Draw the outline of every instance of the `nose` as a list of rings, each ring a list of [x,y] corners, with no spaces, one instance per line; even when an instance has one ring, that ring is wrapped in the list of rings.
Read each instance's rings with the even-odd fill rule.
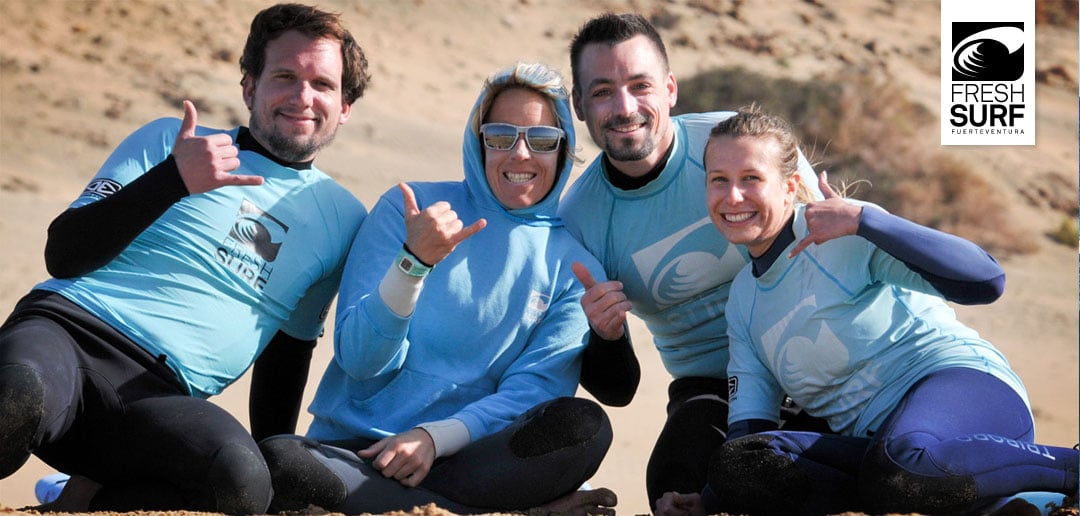
[[[743,201],[744,197],[742,189],[733,183],[728,186],[727,198],[728,197],[730,203],[735,204]]]
[[[525,135],[519,133],[517,140],[509,151],[514,159],[527,159],[532,156],[527,144]]]
[[[616,106],[621,114],[633,113],[637,111],[637,99],[635,96],[625,89],[620,89],[616,91],[615,100]]]
[[[293,98],[295,99],[305,106],[312,106],[315,90],[309,82],[305,81],[298,81],[293,92]]]

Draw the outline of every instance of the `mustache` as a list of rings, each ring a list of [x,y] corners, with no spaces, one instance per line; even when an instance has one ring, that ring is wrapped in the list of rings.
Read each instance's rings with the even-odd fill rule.
[[[650,117],[644,115],[639,113],[631,113],[633,114],[617,115],[613,116],[603,123],[603,129],[611,129],[618,126],[634,124],[644,124],[650,121]]]

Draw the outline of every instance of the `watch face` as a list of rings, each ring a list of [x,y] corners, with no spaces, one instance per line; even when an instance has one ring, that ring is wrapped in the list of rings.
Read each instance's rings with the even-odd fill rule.
[[[410,259],[406,257],[403,257],[400,263],[400,267],[404,272],[409,273],[412,269],[414,265]]]

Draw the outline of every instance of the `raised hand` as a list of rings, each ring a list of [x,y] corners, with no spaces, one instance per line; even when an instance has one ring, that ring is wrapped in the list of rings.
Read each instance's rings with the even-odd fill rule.
[[[381,472],[384,477],[397,479],[401,484],[410,487],[417,487],[429,472],[435,458],[435,450],[434,443],[431,437],[424,429],[414,428],[406,432],[382,439],[369,447],[357,452],[358,456],[365,459],[372,459],[371,464],[375,469]]]
[[[847,202],[834,192],[827,181],[827,173],[823,171],[819,177],[819,185],[825,200],[806,205],[804,214],[808,231],[808,235],[798,242],[789,255],[789,258],[797,255],[811,244],[820,244],[832,239],[855,234],[858,229],[861,215],[862,207]]]
[[[480,219],[466,227],[448,202],[442,201],[434,203],[423,210],[419,209],[414,192],[406,183],[398,183],[404,198],[404,217],[406,228],[406,245],[415,257],[427,264],[434,265],[446,258],[460,243],[486,227],[486,219]]]
[[[172,153],[184,184],[190,194],[200,194],[224,186],[243,186],[262,185],[263,177],[251,175],[234,175],[229,173],[239,167],[238,149],[233,145],[233,140],[228,134],[220,133],[204,136],[195,136],[195,130],[197,123],[197,111],[190,101],[184,100],[185,112],[180,131],[177,136]]]
[[[606,340],[616,340],[622,338],[625,333],[626,314],[633,306],[624,293],[622,283],[614,280],[598,283],[587,268],[579,262],[574,262],[571,267],[575,275],[585,288],[586,291],[581,300],[581,304],[588,318],[590,326],[600,337]]]

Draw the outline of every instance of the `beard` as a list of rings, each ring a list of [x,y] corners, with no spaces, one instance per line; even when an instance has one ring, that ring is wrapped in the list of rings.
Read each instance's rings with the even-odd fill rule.
[[[270,124],[264,123],[263,117],[254,114],[249,121],[249,128],[253,135],[257,135],[271,153],[282,161],[295,163],[312,160],[319,150],[332,142],[337,130],[333,130],[325,134],[319,131],[323,126],[324,122],[317,123],[315,132],[309,136],[289,136],[278,131]]]
[[[606,138],[604,148],[610,159],[617,161],[635,161],[642,160],[649,156],[656,147],[655,139],[649,138],[635,145],[632,139],[626,138],[621,139],[617,138]]]
[[[605,132],[603,150],[607,153],[609,158],[616,161],[636,161],[645,159],[656,149],[657,142],[653,135],[647,134],[644,140],[636,144],[632,138],[623,138],[616,136],[610,136],[611,133]],[[639,114],[629,116],[622,116],[616,117],[604,124],[605,129],[615,126],[634,124],[643,124],[648,127],[649,118]]]

